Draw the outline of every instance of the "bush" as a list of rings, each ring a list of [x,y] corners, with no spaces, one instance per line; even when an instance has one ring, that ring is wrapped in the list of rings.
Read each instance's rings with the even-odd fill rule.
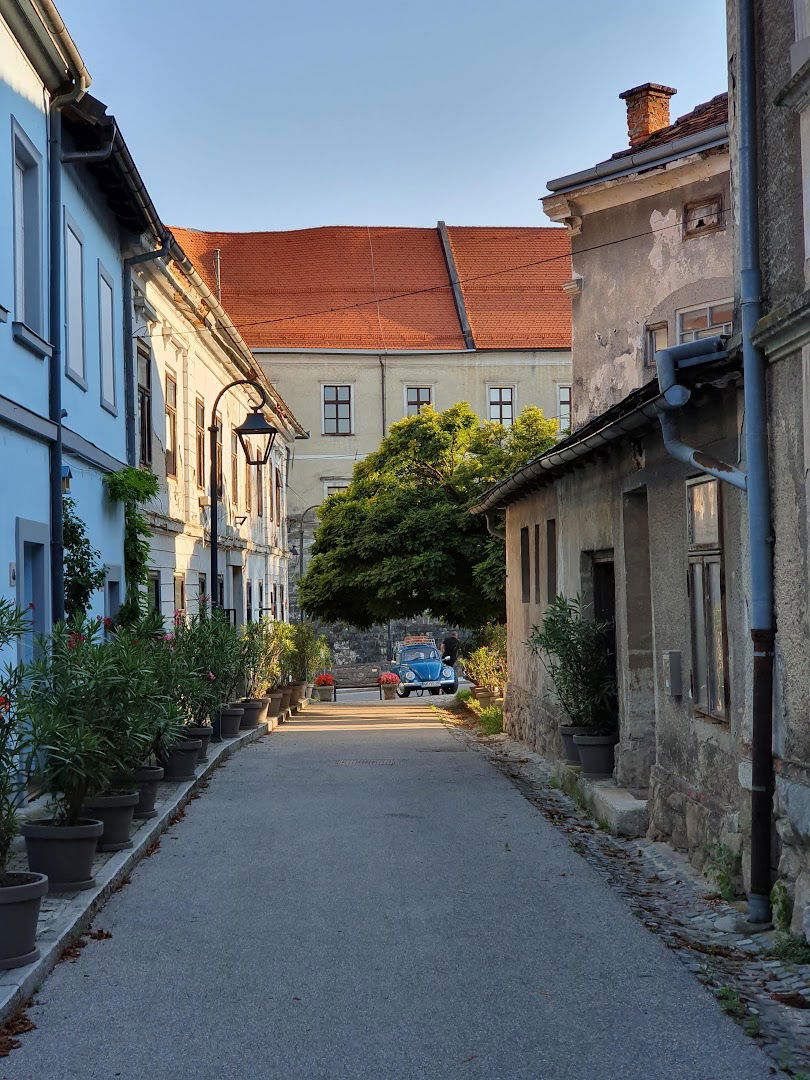
[[[507,679],[506,654],[497,648],[486,646],[480,646],[469,655],[464,662],[464,670],[468,677],[477,685],[490,691],[497,696],[501,695]]]
[[[30,732],[17,715],[17,693],[22,676],[22,667],[17,664],[8,664],[0,676],[0,875],[4,872],[11,844],[18,829],[17,810],[25,796],[26,780],[24,768],[30,749]],[[0,598],[0,651],[24,635],[28,629],[28,622],[22,613],[8,600]]]
[[[560,594],[548,608],[542,625],[532,627],[528,647],[539,657],[553,684],[560,704],[573,725],[589,728],[595,733],[609,734],[615,730],[617,718],[617,696],[614,665],[606,645],[607,624],[583,618],[579,596],[569,600]]]
[[[455,696],[455,700],[457,703],[470,704],[473,700],[472,690],[468,688],[464,688],[459,690],[458,690]]]
[[[290,625],[291,637],[290,674],[292,681],[302,683],[312,682],[318,669],[328,666],[331,659],[326,637],[317,633],[314,623],[307,621]]]

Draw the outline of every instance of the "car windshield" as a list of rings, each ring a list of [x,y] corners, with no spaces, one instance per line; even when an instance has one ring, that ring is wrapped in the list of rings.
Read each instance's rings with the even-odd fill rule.
[[[439,659],[438,649],[430,646],[413,646],[402,649],[400,655],[400,661],[406,663],[422,660],[435,660]]]

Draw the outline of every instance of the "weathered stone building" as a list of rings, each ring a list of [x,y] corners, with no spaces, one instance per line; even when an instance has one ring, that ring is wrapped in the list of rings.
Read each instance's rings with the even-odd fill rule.
[[[740,761],[745,759],[748,640],[745,628],[745,498],[741,491],[669,456],[656,413],[661,400],[654,362],[654,352],[674,345],[732,333],[733,299],[727,100],[722,94],[670,124],[663,108],[674,90],[649,83],[626,93],[631,148],[596,166],[551,182],[544,209],[571,230],[576,297],[573,304],[574,434],[490,491],[478,509],[506,512],[509,676],[504,713],[508,729],[547,755],[558,757],[560,713],[538,660],[525,646],[530,630],[555,594],[580,595],[587,611],[615,625],[619,713],[615,782],[647,800],[650,832],[688,850],[699,866],[717,841],[738,852],[744,847],[746,802],[740,780]],[[740,463],[739,360],[726,352],[680,376],[692,395],[677,417],[680,441],[734,468]]]

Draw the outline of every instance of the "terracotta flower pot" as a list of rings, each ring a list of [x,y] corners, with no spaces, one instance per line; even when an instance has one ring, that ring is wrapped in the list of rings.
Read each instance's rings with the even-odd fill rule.
[[[201,742],[201,747],[197,761],[201,763],[207,761],[209,745],[213,732],[213,727],[208,725],[190,725],[184,728],[183,733],[184,738],[198,740]]]
[[[24,966],[33,962],[39,957],[39,951],[35,946],[37,926],[41,900],[48,890],[48,877],[41,873],[9,872],[0,876],[0,969],[10,969]]]
[[[142,766],[135,772],[135,781],[139,796],[139,800],[133,815],[135,819],[147,819],[156,816],[155,802],[157,794],[158,784],[164,775],[163,767]]]
[[[139,800],[139,792],[111,794],[94,797],[86,801],[82,808],[82,813],[86,812],[88,817],[100,820],[103,824],[103,832],[98,844],[98,851],[116,851],[131,847],[132,843],[130,837],[134,812]]]
[[[576,734],[573,739],[579,753],[582,766],[582,776],[588,779],[608,779],[612,777],[614,767],[615,747],[617,740],[617,735],[594,735]]]
[[[241,730],[252,729],[258,726],[260,715],[264,707],[262,701],[258,699],[249,699],[242,702],[243,714],[240,724]]]
[[[91,888],[95,883],[92,873],[92,866],[98,840],[102,834],[104,826],[100,820],[83,819],[77,826],[58,826],[50,819],[21,822],[20,831],[25,840],[29,869],[34,873],[47,875],[50,893],[72,892]]]
[[[220,729],[222,738],[233,738],[238,735],[244,710],[240,704],[239,706],[233,706],[223,707],[220,712]]]

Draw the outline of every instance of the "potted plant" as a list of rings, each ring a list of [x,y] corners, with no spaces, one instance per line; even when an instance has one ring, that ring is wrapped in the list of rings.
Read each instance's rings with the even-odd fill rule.
[[[528,645],[541,661],[551,680],[558,700],[570,722],[560,727],[567,763],[582,766],[584,776],[593,779],[607,778],[613,774],[615,744],[617,740],[617,697],[614,665],[606,644],[607,624],[583,617],[580,597],[568,599],[561,595],[549,606],[542,625],[533,627]]]
[[[243,627],[240,637],[240,663],[245,692],[243,704],[244,709],[242,727],[253,728],[266,720],[270,701],[265,699],[261,692],[267,683],[265,630],[261,622],[253,622]]]
[[[401,681],[398,675],[393,672],[387,672],[380,675],[379,681],[382,688],[383,697],[387,700],[395,699],[396,694],[396,689]]]
[[[29,732],[17,714],[17,692],[22,674],[20,665],[8,665],[0,677],[0,969],[16,968],[33,962],[39,955],[35,942],[41,900],[48,890],[48,879],[44,873],[8,872],[7,863],[11,844],[18,830],[18,809],[25,796],[26,777],[25,770],[31,748]],[[8,600],[0,598],[0,651],[22,636],[29,628],[22,613]]]
[[[49,799],[49,817],[21,823],[20,830],[25,839],[30,870],[48,875],[50,892],[75,891],[93,886],[92,861],[104,826],[100,820],[86,816],[82,808],[88,799],[107,791],[116,763],[102,723],[98,722],[116,675],[111,651],[98,648],[100,626],[78,622],[70,625],[57,624],[49,638],[40,639],[39,655],[26,666],[18,691],[19,718],[29,726],[32,739],[35,787]]]
[[[333,676],[329,673],[322,673],[315,676],[314,684],[319,701],[324,702],[332,701],[334,698],[334,691],[335,681]]]
[[[506,657],[504,652],[494,646],[480,645],[467,656],[464,662],[465,670],[469,678],[476,684],[473,693],[483,707],[491,705],[502,693],[506,678]]]
[[[314,679],[316,671],[327,666],[330,660],[330,655],[325,636],[318,634],[314,624],[308,620],[291,626],[292,643],[290,672],[292,680],[291,706],[299,705],[305,694],[308,686]]]
[[[191,779],[203,748],[203,738],[206,749],[214,730],[211,721],[218,715],[223,737],[228,737],[234,723],[241,719],[242,713],[222,708],[234,690],[240,674],[240,652],[238,635],[225,613],[218,609],[209,611],[205,609],[196,615],[175,620],[173,652],[178,658],[180,677],[176,688],[184,721],[183,738],[172,747],[165,762],[167,778],[182,780]],[[191,750],[190,743],[196,744],[196,757]]]

